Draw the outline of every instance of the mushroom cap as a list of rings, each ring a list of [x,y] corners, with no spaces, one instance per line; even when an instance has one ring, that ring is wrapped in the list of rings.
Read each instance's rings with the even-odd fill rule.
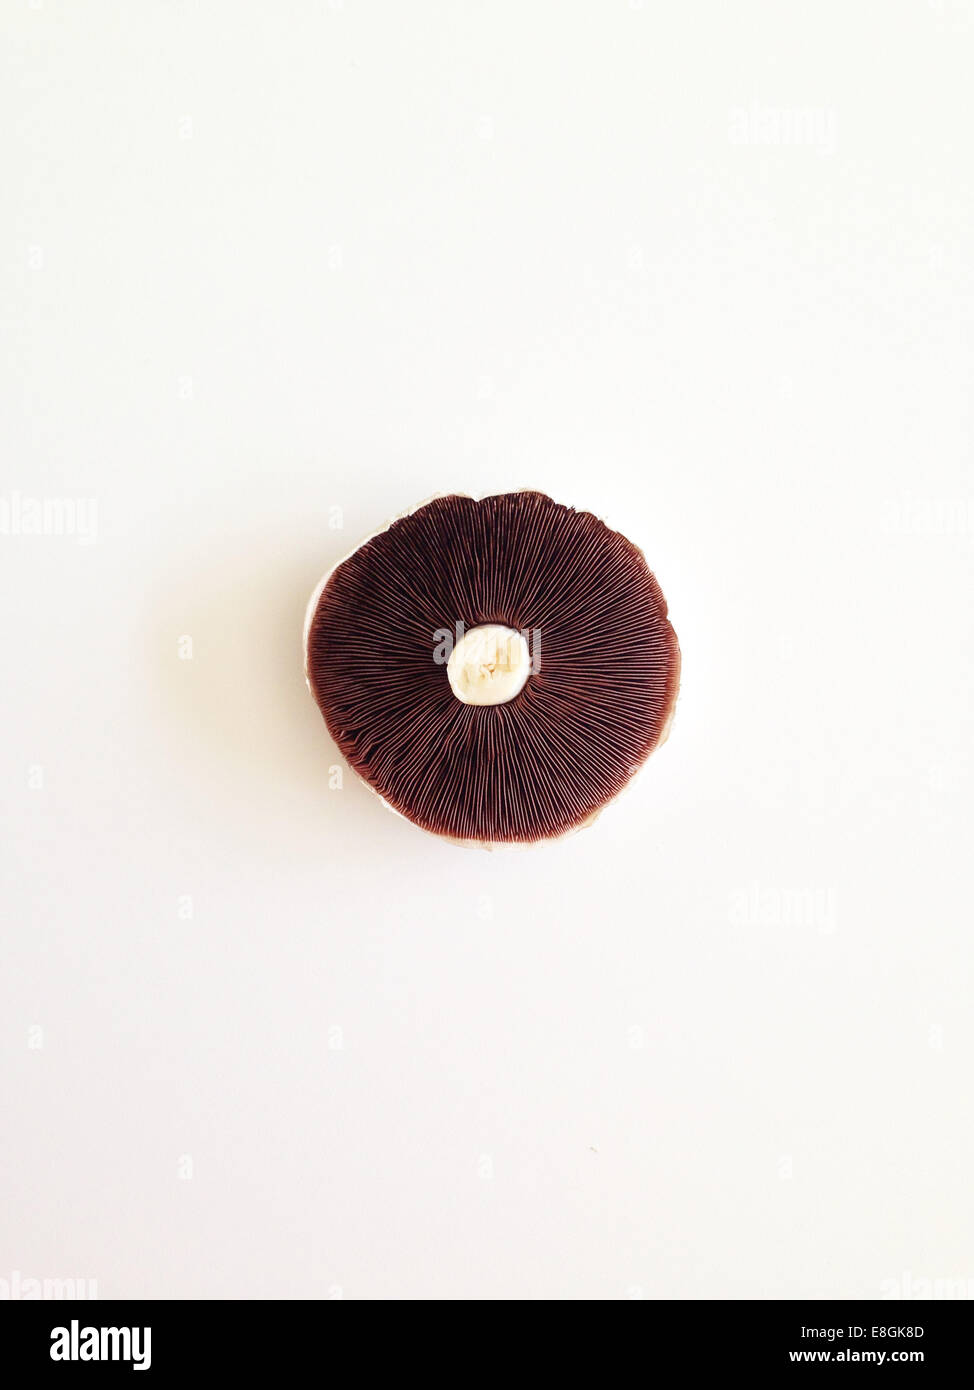
[[[531,842],[561,835],[588,823],[619,792],[666,736],[678,693],[680,653],[662,592],[640,549],[592,515],[559,504],[540,492],[524,491],[475,499],[457,494],[435,498],[368,539],[326,576],[311,599],[306,626],[307,681],[333,738],[351,767],[395,810],[425,830],[465,843]],[[501,704],[473,705],[456,698],[447,673],[448,656],[465,632],[483,625],[503,626],[523,635],[533,658],[530,677],[515,696]]]

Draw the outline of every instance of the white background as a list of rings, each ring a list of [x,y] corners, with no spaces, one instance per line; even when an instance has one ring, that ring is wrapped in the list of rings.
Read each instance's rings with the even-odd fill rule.
[[[0,987],[0,1276],[97,1278],[100,1296],[562,1299],[879,1296],[927,1279],[972,1279],[970,913],[972,216],[970,95],[974,6],[961,0],[783,3],[453,3],[4,0],[2,289],[3,965]],[[592,830],[533,851],[460,851],[389,815],[354,777],[329,790],[337,752],[304,685],[300,636],[306,598],[324,570],[368,532],[435,491],[496,492],[529,484],[605,517],[643,547],[666,592],[683,651],[683,689],[670,742]],[[95,535],[24,534],[24,501],[77,504]]]

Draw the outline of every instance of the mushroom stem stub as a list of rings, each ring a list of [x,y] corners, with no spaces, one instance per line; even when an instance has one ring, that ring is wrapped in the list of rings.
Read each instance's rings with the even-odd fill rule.
[[[453,694],[464,704],[483,706],[497,705],[510,701],[523,689],[531,670],[531,658],[526,640],[518,631],[502,625],[486,624],[469,629],[456,644],[447,662],[447,674]]]

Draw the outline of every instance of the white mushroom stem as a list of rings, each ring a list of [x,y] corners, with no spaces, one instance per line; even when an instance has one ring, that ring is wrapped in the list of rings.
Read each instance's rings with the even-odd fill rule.
[[[502,625],[486,624],[468,630],[454,647],[447,664],[447,673],[453,693],[462,703],[480,706],[498,705],[510,701],[523,689],[531,670],[531,659],[527,641],[518,631]]]

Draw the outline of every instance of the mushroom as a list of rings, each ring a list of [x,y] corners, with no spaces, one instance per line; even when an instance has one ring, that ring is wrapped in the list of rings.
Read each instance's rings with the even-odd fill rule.
[[[464,843],[531,842],[556,837],[589,823],[617,795],[667,735],[679,687],[680,651],[663,595],[639,548],[591,514],[558,504],[538,491],[522,491],[476,499],[458,494],[434,498],[368,539],[327,574],[311,597],[304,631],[307,682],[335,742],[351,767],[391,808],[427,831]]]

